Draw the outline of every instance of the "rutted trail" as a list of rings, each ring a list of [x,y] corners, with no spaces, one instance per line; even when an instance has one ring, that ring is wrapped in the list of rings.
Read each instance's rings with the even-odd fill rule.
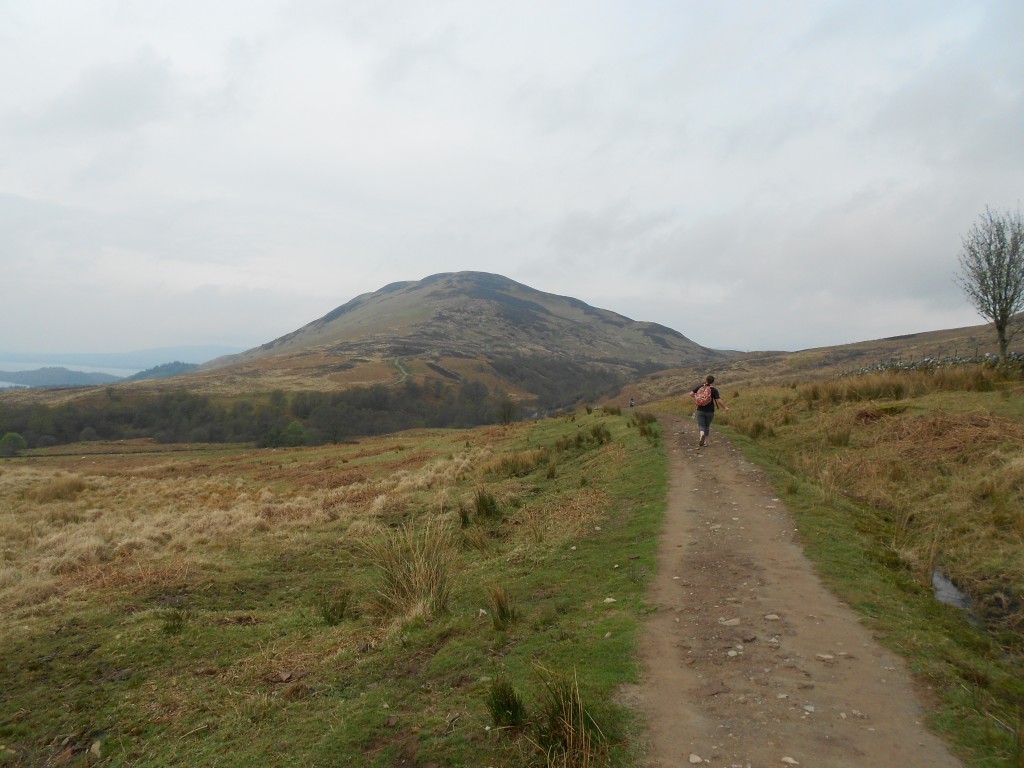
[[[646,671],[643,683],[633,692],[650,725],[648,764],[652,768],[697,764],[759,768],[766,766],[951,767],[961,765],[921,723],[922,713],[903,662],[872,639],[855,614],[822,586],[794,540],[793,521],[760,472],[717,434],[710,448],[698,449],[690,420],[661,416],[671,460],[669,504],[651,596],[658,609],[648,621],[640,648]]]

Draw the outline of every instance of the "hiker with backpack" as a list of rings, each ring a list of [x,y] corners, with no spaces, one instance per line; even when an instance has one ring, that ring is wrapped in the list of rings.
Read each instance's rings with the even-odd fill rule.
[[[719,391],[712,385],[715,380],[714,375],[708,375],[704,384],[694,388],[690,393],[696,403],[697,409],[695,414],[700,432],[698,447],[708,447],[708,437],[711,431],[711,423],[715,415],[716,407],[720,407],[729,410],[720,397]]]

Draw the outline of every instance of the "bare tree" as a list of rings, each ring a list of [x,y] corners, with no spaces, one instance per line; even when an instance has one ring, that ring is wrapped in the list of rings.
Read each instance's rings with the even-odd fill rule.
[[[995,214],[987,206],[985,212],[963,240],[959,259],[962,270],[956,280],[980,315],[993,323],[998,339],[1000,360],[1005,361],[1010,341],[1020,328],[1020,324],[1014,324],[1014,315],[1024,309],[1024,221],[1019,210],[1015,213]]]

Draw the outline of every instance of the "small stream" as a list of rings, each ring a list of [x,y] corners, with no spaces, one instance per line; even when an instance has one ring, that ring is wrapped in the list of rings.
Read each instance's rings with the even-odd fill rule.
[[[938,569],[932,571],[932,583],[935,600],[962,610],[971,623],[977,624],[977,620],[973,612],[973,604],[970,597],[964,593]]]

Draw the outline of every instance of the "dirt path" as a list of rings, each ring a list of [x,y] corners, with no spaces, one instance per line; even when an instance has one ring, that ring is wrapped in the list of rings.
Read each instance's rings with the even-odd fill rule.
[[[660,545],[658,572],[652,588],[657,610],[647,624],[641,649],[646,672],[644,681],[632,694],[650,722],[650,741],[646,750],[650,768],[701,764],[745,768],[793,765],[826,767],[941,767],[961,765],[921,723],[922,714],[903,661],[876,643],[851,610],[823,588],[794,540],[794,525],[762,473],[717,434],[710,448],[698,449],[691,420],[661,417],[671,458],[671,478],[667,522]]]

